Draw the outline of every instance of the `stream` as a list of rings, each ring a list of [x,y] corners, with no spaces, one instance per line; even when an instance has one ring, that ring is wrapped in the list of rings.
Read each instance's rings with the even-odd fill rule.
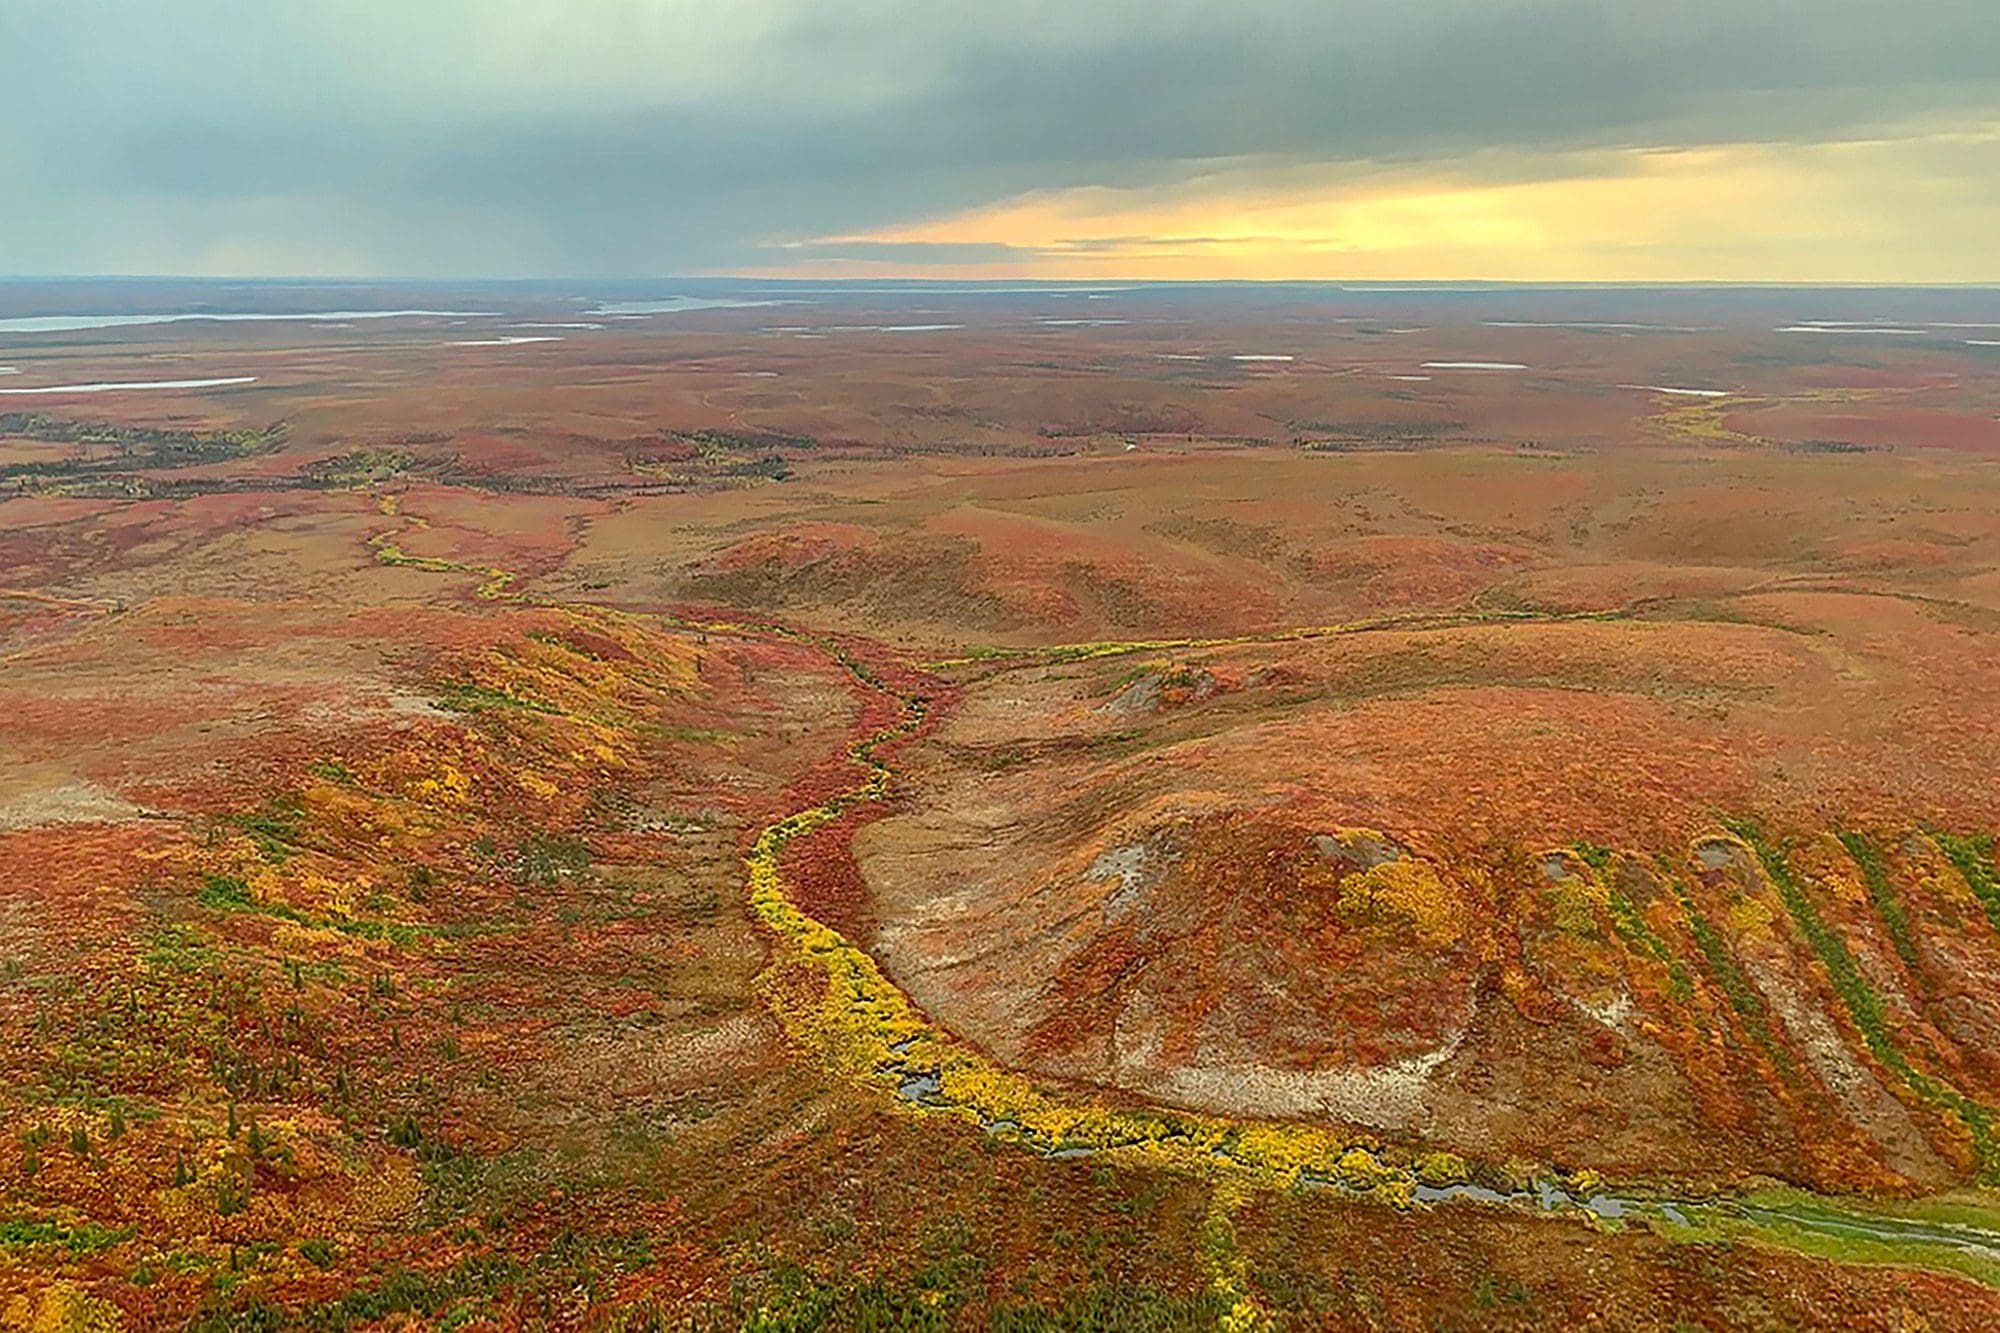
[[[1601,1190],[1580,1197],[1547,1178],[1536,1180],[1531,1188],[1508,1193],[1472,1183],[1415,1184],[1414,1200],[1426,1205],[1474,1203],[1545,1214],[1582,1212],[1607,1221],[1654,1220],[1686,1229],[1706,1220],[1724,1219],[1747,1223],[1761,1230],[1794,1228],[1834,1238],[1860,1239],[1894,1244],[1939,1246],[2000,1262],[2000,1230],[1846,1210],[1827,1202],[1789,1206],[1749,1202],[1721,1196],[1702,1199],[1627,1194]],[[944,1097],[942,1073],[913,1067],[899,1060],[882,1071],[897,1079],[897,1095],[906,1102],[932,1110],[971,1110]],[[1078,1159],[1116,1151],[1120,1144],[1102,1147],[1053,1142],[1011,1120],[979,1118],[981,1127],[988,1134],[1009,1138],[1051,1160]],[[1302,1174],[1299,1184],[1362,1199],[1367,1194],[1321,1172]],[[900,1057],[916,1044],[913,1038],[890,1048]],[[1224,1162],[1237,1160],[1224,1148],[1213,1154]]]

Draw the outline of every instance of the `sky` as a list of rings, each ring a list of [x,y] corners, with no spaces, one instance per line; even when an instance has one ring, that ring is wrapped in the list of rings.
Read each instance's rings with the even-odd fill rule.
[[[666,276],[719,273],[825,277],[2000,282],[2000,0],[774,0],[0,0],[0,273],[457,278]]]

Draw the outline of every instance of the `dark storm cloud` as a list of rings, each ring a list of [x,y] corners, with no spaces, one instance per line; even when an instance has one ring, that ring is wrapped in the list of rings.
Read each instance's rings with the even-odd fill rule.
[[[0,40],[14,77],[0,139],[0,272],[195,266],[231,255],[300,268],[319,248],[380,271],[638,273],[777,263],[822,251],[771,244],[865,231],[1047,188],[1158,185],[1221,169],[1272,173],[1432,165],[1455,174],[1524,171],[1524,155],[1764,141],[1806,144],[1928,120],[1992,122],[2000,111],[2000,6],[1985,0],[1268,0],[1258,5],[1073,0],[981,5],[813,0],[688,4],[656,0],[360,0],[304,6],[225,0],[18,0],[0,4]]]

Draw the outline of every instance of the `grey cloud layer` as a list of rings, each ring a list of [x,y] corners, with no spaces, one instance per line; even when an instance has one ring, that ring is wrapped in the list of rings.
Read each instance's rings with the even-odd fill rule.
[[[1457,173],[1521,169],[1522,154],[1763,141],[1813,142],[1919,120],[1995,120],[2000,102],[2000,5],[1974,0],[1274,0],[1255,5],[1118,0],[968,4],[850,0],[423,0],[341,0],[299,5],[256,0],[0,0],[0,43],[15,78],[0,135],[0,272],[198,267],[233,253],[301,269],[318,248],[384,272],[631,274],[784,262],[768,242],[853,232],[979,205],[1029,189],[1166,183],[1225,166],[1240,172],[1438,163]]]

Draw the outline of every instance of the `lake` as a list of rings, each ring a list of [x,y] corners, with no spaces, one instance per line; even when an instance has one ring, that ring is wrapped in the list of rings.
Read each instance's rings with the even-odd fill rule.
[[[80,384],[41,387],[0,389],[0,394],[21,396],[34,395],[100,393],[119,391],[130,391],[209,388],[254,383],[258,377],[230,377],[226,378],[165,381]]]
[[[20,317],[0,319],[0,332],[27,333],[63,332],[196,321],[249,322],[338,320],[344,321],[401,318],[481,318],[494,316],[497,312],[407,310],[343,311],[288,313],[230,313],[196,312],[161,314],[78,315]]]

